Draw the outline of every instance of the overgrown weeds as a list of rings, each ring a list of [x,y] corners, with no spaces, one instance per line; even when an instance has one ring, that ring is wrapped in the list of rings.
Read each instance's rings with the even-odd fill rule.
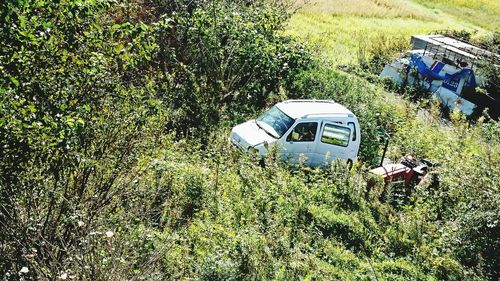
[[[0,275],[6,279],[224,279],[369,279],[378,278],[410,280],[433,279],[494,279],[498,277],[498,204],[499,130],[497,122],[480,122],[471,126],[457,113],[450,114],[453,125],[444,130],[440,122],[417,119],[415,106],[387,94],[381,87],[338,70],[317,65],[305,45],[279,33],[287,13],[265,2],[229,1],[134,1],[117,7],[114,2],[28,2],[3,2],[0,7],[0,95]],[[291,168],[269,156],[264,167],[232,148],[225,140],[230,126],[251,117],[270,104],[285,98],[331,98],[351,108],[362,124],[362,144],[359,162],[350,170],[341,162],[326,169]],[[381,199],[386,188],[379,179],[371,189],[366,189],[366,167],[379,162],[381,136],[386,131],[393,137],[388,157],[395,159],[407,152],[441,162],[439,185],[420,187],[397,208]]]

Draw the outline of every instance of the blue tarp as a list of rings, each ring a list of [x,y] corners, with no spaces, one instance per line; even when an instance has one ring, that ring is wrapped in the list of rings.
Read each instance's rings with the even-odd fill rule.
[[[464,68],[454,74],[450,74],[446,73],[444,76],[439,74],[445,65],[443,62],[437,61],[429,68],[423,61],[421,55],[417,54],[411,54],[410,67],[416,68],[419,73],[423,76],[426,82],[431,83],[435,80],[443,80],[442,86],[456,93],[459,83],[462,77],[466,77],[465,85],[473,88],[477,87],[475,76],[473,70],[469,68]]]
[[[450,90],[454,92],[456,92],[458,88],[458,86],[462,77],[466,77],[465,85],[473,88],[477,87],[477,85],[475,77],[474,72],[471,68],[465,68],[453,74],[446,74],[442,86],[443,87]]]
[[[429,68],[423,61],[421,56],[417,54],[412,54],[411,57],[410,66],[416,68],[421,75],[423,75],[425,80],[430,83],[434,80],[444,80],[446,76],[439,75],[439,73],[445,65],[441,62],[438,62],[438,63],[434,65],[433,69]]]

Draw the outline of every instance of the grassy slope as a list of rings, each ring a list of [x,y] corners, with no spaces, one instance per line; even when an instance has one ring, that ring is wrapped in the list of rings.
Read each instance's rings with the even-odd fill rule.
[[[489,30],[500,32],[500,1],[496,0],[476,0],[472,1],[466,0],[414,0],[414,1],[432,9],[441,10],[445,10],[455,17],[463,19],[473,24]],[[452,9],[449,8],[451,5]]]
[[[493,16],[500,14],[496,1],[482,0],[483,5],[466,5],[465,1],[453,0],[464,4],[452,9],[447,8],[445,0],[432,4],[431,1],[416,0],[426,4],[422,5],[406,0],[362,0],[358,1],[338,0],[317,0],[306,3],[291,19],[287,32],[292,35],[296,35],[313,44],[318,52],[329,62],[336,65],[343,64],[356,63],[360,57],[359,50],[369,46],[371,42],[398,41],[409,40],[410,35],[415,34],[429,33],[437,30],[448,29],[467,30],[473,32],[477,31],[477,36],[486,36],[489,32],[485,29],[494,30],[498,25],[498,19]],[[473,10],[478,12],[465,18],[457,18],[463,9]],[[477,22],[486,22],[480,26],[476,25]]]

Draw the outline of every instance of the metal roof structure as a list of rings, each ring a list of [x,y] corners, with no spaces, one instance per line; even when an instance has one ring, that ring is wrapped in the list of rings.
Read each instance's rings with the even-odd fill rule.
[[[431,56],[434,58],[439,57],[446,59],[451,63],[455,63],[461,61],[470,63],[473,65],[478,59],[494,57],[500,59],[500,56],[486,50],[462,41],[449,37],[441,35],[414,35],[411,40],[414,50],[420,49],[424,50],[424,55]]]

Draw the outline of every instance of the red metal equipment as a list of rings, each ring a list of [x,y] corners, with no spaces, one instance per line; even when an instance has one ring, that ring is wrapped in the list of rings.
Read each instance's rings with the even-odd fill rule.
[[[387,164],[370,170],[371,173],[382,176],[384,179],[385,184],[401,181],[407,187],[413,183],[418,184],[423,177],[427,172],[429,167],[433,167],[437,165],[425,159],[419,161],[413,156],[408,155],[401,158],[400,163],[396,164]]]

